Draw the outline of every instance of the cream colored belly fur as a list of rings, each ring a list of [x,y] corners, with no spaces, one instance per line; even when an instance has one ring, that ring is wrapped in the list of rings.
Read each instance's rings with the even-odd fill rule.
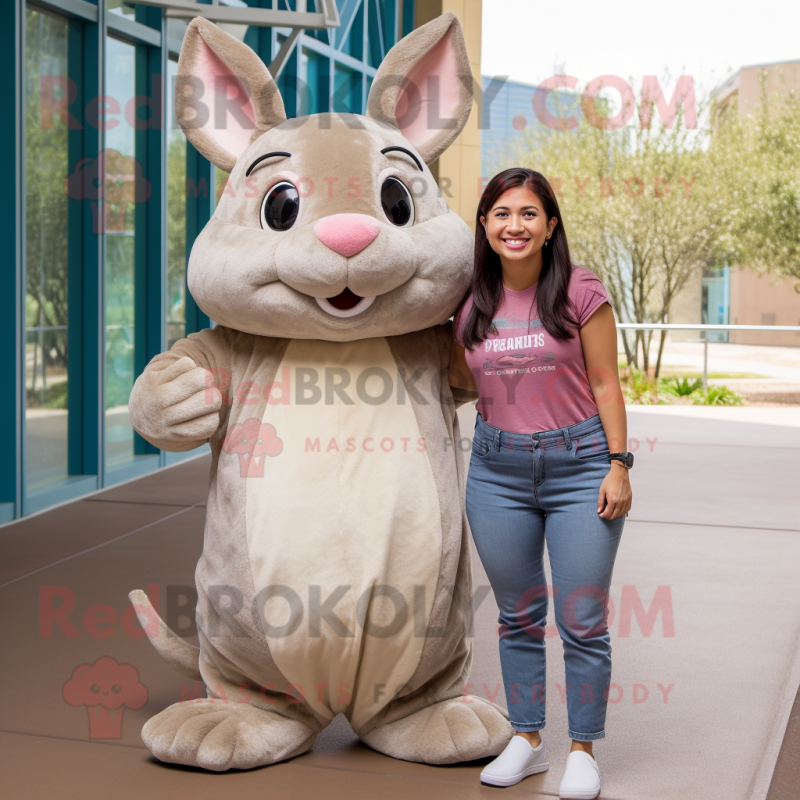
[[[247,527],[249,552],[256,593],[273,586],[277,594],[261,602],[271,654],[284,676],[293,683],[318,713],[328,718],[345,709],[355,729],[372,718],[412,676],[419,662],[438,578],[442,548],[440,507],[431,467],[410,400],[406,394],[385,338],[340,343],[292,339],[275,378],[282,381],[288,366],[291,385],[287,403],[267,404],[263,422],[272,424],[283,444],[279,455],[265,459],[264,480],[247,481]],[[296,387],[302,368],[315,370],[320,397],[314,402],[298,403]],[[345,392],[352,404],[333,391],[326,397],[326,378],[341,383],[344,374],[350,377]],[[335,592],[342,597],[332,610],[341,623],[324,619],[325,603]],[[391,381],[391,396],[380,403],[364,397],[379,398],[388,384],[374,370],[382,369]],[[359,393],[358,377],[370,367],[374,371],[363,377]],[[325,369],[347,370],[333,375]]]

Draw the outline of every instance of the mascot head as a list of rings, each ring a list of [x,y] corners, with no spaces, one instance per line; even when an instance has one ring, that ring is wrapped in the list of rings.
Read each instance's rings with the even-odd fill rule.
[[[231,176],[211,220],[194,243],[188,267],[188,287],[201,309],[219,324],[256,335],[338,341],[403,334],[444,322],[453,312],[471,280],[473,236],[465,222],[449,208],[428,168],[462,131],[472,107],[473,77],[461,27],[455,15],[447,13],[410,33],[390,50],[372,81],[365,115],[329,112],[288,119],[276,83],[255,51],[204,19],[196,17],[188,27],[180,55],[176,88],[176,116],[189,141],[213,164]]]

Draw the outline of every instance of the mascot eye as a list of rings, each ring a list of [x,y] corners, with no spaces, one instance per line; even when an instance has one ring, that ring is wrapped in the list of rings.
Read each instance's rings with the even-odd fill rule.
[[[384,182],[381,188],[381,201],[384,213],[393,224],[400,227],[409,227],[413,225],[414,219],[414,205],[409,190],[400,180],[394,177],[388,177]]]
[[[281,181],[270,188],[262,203],[260,219],[262,228],[269,228],[278,231],[288,230],[294,223],[297,217],[299,209],[299,195],[294,185],[287,181]]]

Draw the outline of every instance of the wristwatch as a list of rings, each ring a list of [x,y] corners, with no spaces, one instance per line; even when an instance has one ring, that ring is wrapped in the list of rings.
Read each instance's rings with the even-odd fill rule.
[[[610,460],[617,460],[621,462],[627,469],[631,469],[633,465],[634,461],[634,457],[633,453],[629,452],[619,452],[610,454]]]

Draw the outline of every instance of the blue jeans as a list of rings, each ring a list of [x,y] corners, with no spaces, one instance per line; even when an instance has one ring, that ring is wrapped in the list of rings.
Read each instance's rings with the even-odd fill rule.
[[[625,516],[609,521],[598,516],[597,502],[600,485],[611,468],[608,445],[599,415],[565,428],[530,434],[508,433],[490,425],[478,413],[466,489],[466,511],[476,546],[500,610],[500,657],[510,719],[515,731],[534,731],[545,727],[545,628],[548,609],[548,593],[543,566],[543,548],[546,539],[551,566],[556,625],[563,643],[569,735],[573,740],[588,741],[603,738],[611,671],[611,644],[607,626],[609,590],[615,558],[624,525]],[[564,688],[559,684],[561,695],[552,700],[564,703]]]

